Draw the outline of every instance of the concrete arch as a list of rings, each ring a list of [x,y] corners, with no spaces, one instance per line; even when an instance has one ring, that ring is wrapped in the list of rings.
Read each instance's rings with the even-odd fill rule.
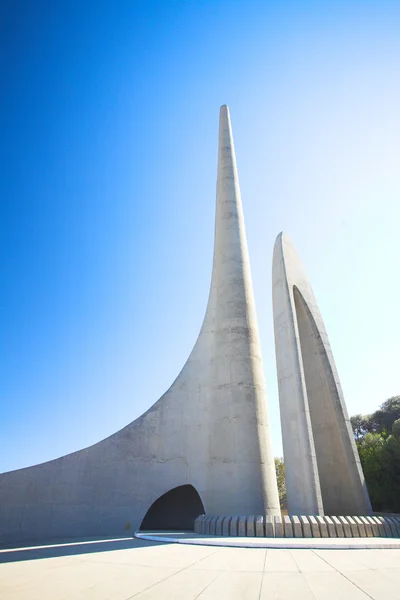
[[[302,265],[287,235],[280,234],[275,243],[273,261],[273,300],[275,341],[284,454],[286,471],[288,506],[291,514],[341,515],[346,514],[370,514],[371,507],[332,352],[324,324],[311,287]]]
[[[191,484],[186,484],[171,489],[167,492],[155,500],[146,513],[140,526],[140,530],[193,530],[195,519],[200,515],[205,513],[204,505],[199,494],[195,488]]]
[[[229,110],[223,105],[220,115],[214,254],[211,287],[206,313],[198,339],[184,367],[168,391],[147,412],[121,430],[95,445],[52,461],[0,475],[0,544],[82,536],[112,535],[124,532],[127,523],[137,530],[153,500],[175,487],[190,484],[195,486],[210,514],[280,514],[273,454],[269,435],[264,378],[239,184]]]

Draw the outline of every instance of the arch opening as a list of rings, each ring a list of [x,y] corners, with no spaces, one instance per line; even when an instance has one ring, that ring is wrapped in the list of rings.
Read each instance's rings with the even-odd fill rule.
[[[140,530],[152,531],[157,530],[193,530],[196,517],[201,514],[205,513],[204,506],[196,489],[191,485],[187,484],[173,488],[158,498],[149,508],[140,526]]]

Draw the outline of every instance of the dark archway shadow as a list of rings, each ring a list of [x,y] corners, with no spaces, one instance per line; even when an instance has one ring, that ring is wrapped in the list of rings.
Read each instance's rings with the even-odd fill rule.
[[[191,485],[183,485],[172,489],[158,498],[150,507],[145,516],[140,527],[140,531],[169,530],[193,530],[196,517],[205,512],[200,496],[195,488]]]

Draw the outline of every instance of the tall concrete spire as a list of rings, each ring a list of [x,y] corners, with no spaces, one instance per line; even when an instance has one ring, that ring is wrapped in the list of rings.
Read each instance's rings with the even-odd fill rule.
[[[308,278],[292,243],[286,234],[281,233],[275,243],[273,259],[273,305],[276,354],[288,507],[289,513],[299,515],[366,515],[371,513],[371,506],[340,383],[326,329]]]
[[[211,361],[208,382],[212,409],[210,413],[209,430],[213,432],[210,441],[210,459],[218,457],[218,461],[212,464],[208,489],[214,490],[213,496],[216,502],[215,490],[221,487],[220,498],[213,506],[213,514],[252,514],[257,513],[280,514],[273,455],[270,440],[263,369],[241,198],[229,109],[224,104],[220,111],[215,237],[212,283],[206,316],[199,340],[205,337],[210,345],[208,353]],[[220,464],[230,465],[229,469],[221,469]],[[230,490],[227,496],[222,489]]]
[[[227,106],[223,105],[220,110],[217,183],[216,214],[213,273],[212,283],[216,285],[216,279],[224,279],[225,283],[229,285],[236,281],[235,292],[243,292],[243,302],[246,296],[246,310],[254,308],[254,304],[250,274],[248,253],[236,159],[229,110]],[[229,303],[232,307],[232,297]],[[240,276],[240,282],[236,279]],[[247,298],[249,292],[251,297]]]
[[[92,446],[50,462],[0,475],[0,543],[51,538],[122,534],[130,524],[132,529],[138,529],[145,518],[146,527],[165,528],[188,528],[203,510],[210,515],[280,515],[279,502],[267,417],[265,387],[238,176],[228,107],[222,106],[220,113],[219,147],[214,254],[211,289],[204,321],[197,341],[184,367],[170,388],[147,412],[120,431]],[[153,374],[157,377],[157,364]]]

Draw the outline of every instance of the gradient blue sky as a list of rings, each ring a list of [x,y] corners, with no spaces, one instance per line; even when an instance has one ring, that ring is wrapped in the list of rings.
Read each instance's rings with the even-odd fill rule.
[[[2,82],[1,99],[1,331],[0,470],[9,470],[53,458],[95,442],[121,428],[144,411],[168,388],[185,362],[201,326],[208,294],[212,260],[219,105],[227,103],[231,110],[262,344],[275,455],[281,455],[281,446],[271,307],[271,259],[275,236],[283,229],[291,236],[306,267],[327,326],[350,414],[372,411],[389,396],[400,393],[399,352],[400,94],[400,4],[396,1],[252,1],[244,0],[82,1],[3,0],[1,7]]]

